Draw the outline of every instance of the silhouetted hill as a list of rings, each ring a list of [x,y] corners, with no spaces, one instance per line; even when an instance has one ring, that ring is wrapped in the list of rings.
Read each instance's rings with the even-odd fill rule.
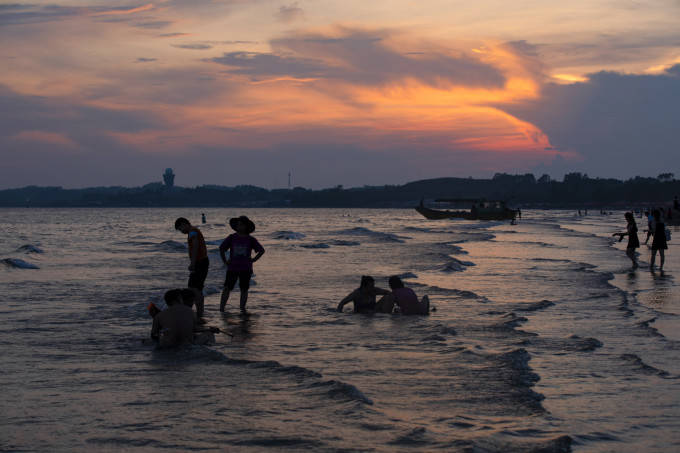
[[[318,190],[301,188],[272,190],[246,185],[231,187],[208,185],[189,188],[180,187],[168,188],[158,182],[135,188],[115,187],[100,187],[80,189],[64,189],[60,187],[43,187],[31,186],[0,191],[0,206],[59,207],[143,207],[147,206],[168,207],[219,207],[223,206],[278,207],[413,207],[423,198],[427,200],[438,198],[478,198],[507,200],[511,206],[562,207],[588,207],[595,208],[618,205],[669,203],[680,191],[680,181],[674,179],[672,174],[665,174],[655,178],[637,177],[624,181],[613,179],[591,178],[579,173],[570,173],[561,181],[552,181],[546,174],[537,180],[532,174],[519,175],[497,174],[491,179],[453,178],[441,178],[416,181],[402,185],[368,186],[345,189],[341,186]]]

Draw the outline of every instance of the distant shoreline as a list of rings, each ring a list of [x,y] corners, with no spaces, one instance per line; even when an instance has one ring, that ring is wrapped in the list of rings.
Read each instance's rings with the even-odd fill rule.
[[[422,198],[427,205],[439,198],[454,198],[504,200],[512,208],[565,209],[585,209],[597,211],[601,209],[622,209],[672,205],[674,197],[680,195],[680,180],[636,177],[625,181],[613,179],[591,178],[579,173],[570,173],[561,181],[552,181],[545,175],[537,180],[532,174],[520,175],[497,174],[491,179],[453,178],[440,178],[417,181],[401,185],[369,186],[345,189],[341,186],[315,190],[298,187],[290,189],[267,189],[246,185],[231,187],[212,185],[193,187],[168,187],[160,183],[153,183],[140,187],[100,187],[76,189],[30,186],[21,188],[0,190],[0,207],[73,208],[314,208],[350,209],[355,208],[415,208]]]

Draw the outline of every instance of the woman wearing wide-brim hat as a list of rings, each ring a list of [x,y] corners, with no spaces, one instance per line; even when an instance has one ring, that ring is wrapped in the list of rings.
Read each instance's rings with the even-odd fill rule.
[[[224,288],[221,296],[220,309],[223,312],[228,301],[230,293],[238,280],[241,293],[240,298],[240,310],[245,313],[250,281],[253,271],[253,263],[263,255],[265,251],[261,244],[251,234],[255,229],[255,225],[246,215],[229,219],[229,225],[235,232],[227,237],[222,243],[219,248],[221,259],[227,267]],[[225,259],[227,249],[230,253],[229,260]],[[251,258],[252,250],[256,252],[255,256]]]

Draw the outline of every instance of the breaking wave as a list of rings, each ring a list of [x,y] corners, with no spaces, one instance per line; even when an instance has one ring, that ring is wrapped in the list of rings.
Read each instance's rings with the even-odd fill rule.
[[[361,227],[356,227],[354,228],[338,231],[337,234],[344,235],[348,235],[365,236],[373,238],[378,241],[383,242],[387,242],[404,243],[405,239],[409,239],[409,238],[401,236],[391,233],[379,232],[371,230],[367,228]]]
[[[38,269],[40,268],[36,265],[17,258],[6,258],[1,261],[6,267],[16,269]]]
[[[45,251],[38,247],[31,244],[25,244],[17,249],[18,252],[22,252],[28,254],[34,253],[37,254],[43,254],[44,252]]]
[[[304,234],[299,232],[284,230],[280,230],[272,233],[271,237],[275,239],[284,240],[299,240],[304,238],[307,236]]]

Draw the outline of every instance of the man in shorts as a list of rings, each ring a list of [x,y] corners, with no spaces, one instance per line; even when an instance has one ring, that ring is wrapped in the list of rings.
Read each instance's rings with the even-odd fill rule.
[[[256,229],[254,224],[246,215],[235,218],[231,218],[229,224],[236,232],[228,236],[221,244],[219,250],[221,258],[227,267],[224,289],[221,296],[220,311],[224,310],[230,294],[238,279],[240,290],[240,311],[245,313],[250,281],[253,271],[253,265],[264,253],[264,248],[251,234]],[[226,254],[227,249],[230,253],[227,261]],[[252,250],[256,252],[255,256],[251,258]]]
[[[190,261],[189,269],[190,273],[188,285],[195,293],[196,314],[199,319],[203,316],[204,310],[204,300],[203,293],[204,283],[208,273],[209,263],[206,244],[203,236],[200,230],[192,225],[186,218],[180,217],[175,222],[175,229],[181,232],[188,235],[188,249]]]

